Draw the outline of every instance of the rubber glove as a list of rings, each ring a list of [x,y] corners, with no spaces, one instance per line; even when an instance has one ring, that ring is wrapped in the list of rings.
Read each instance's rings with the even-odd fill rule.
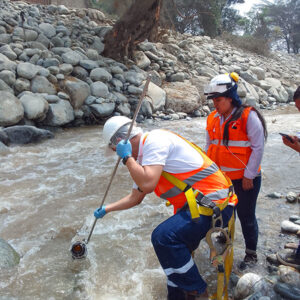
[[[132,147],[130,141],[122,140],[117,144],[116,151],[117,153],[122,159],[127,156],[131,156],[132,154]]]
[[[102,218],[104,217],[106,213],[105,206],[101,206],[103,207],[97,209],[94,211],[94,215],[96,219]]]

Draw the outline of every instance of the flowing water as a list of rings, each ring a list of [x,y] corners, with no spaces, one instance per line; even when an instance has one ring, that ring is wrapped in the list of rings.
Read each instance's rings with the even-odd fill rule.
[[[0,237],[9,242],[21,256],[20,264],[13,269],[3,270],[0,274],[0,299],[129,299],[166,299],[166,278],[158,262],[150,241],[151,233],[158,224],[172,214],[172,209],[165,206],[163,201],[151,194],[138,206],[126,211],[111,213],[98,221],[88,246],[88,259],[72,261],[69,250],[71,245],[77,238],[86,238],[94,221],[93,212],[100,204],[117,159],[116,155],[107,157],[102,137],[102,126],[74,129],[66,129],[56,133],[55,138],[36,145],[20,146],[12,147],[9,154],[0,156]],[[299,207],[295,204],[287,204],[284,198],[280,199],[267,199],[266,194],[276,191],[284,195],[289,191],[300,192],[300,157],[290,149],[284,146],[278,132],[294,133],[300,130],[300,115],[290,106],[287,111],[265,112],[269,133],[269,137],[262,166],[263,172],[263,184],[258,203],[257,214],[260,228],[259,245],[259,264],[255,271],[264,275],[266,265],[265,255],[281,248],[286,240],[297,240],[292,236],[280,234],[280,222],[292,214],[299,214]],[[205,144],[205,118],[199,118],[189,121],[157,122],[150,126],[143,126],[145,130],[161,127],[173,130],[201,146]],[[115,201],[130,191],[132,183],[126,168],[120,165],[108,195],[106,202]],[[202,242],[195,256],[195,260],[211,291],[215,288],[215,272],[209,265],[207,244]],[[243,256],[244,246],[238,221],[235,248],[235,266]]]

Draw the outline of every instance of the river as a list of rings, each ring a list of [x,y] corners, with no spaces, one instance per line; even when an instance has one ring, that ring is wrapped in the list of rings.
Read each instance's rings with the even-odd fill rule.
[[[57,132],[55,138],[36,145],[14,146],[9,154],[0,156],[0,237],[9,242],[21,256],[20,264],[15,268],[0,272],[0,299],[84,299],[107,300],[166,299],[166,279],[153,250],[150,240],[152,230],[161,222],[172,214],[172,209],[165,206],[163,201],[152,195],[148,195],[141,205],[126,211],[111,213],[98,221],[88,246],[88,259],[72,261],[69,249],[76,236],[82,238],[87,236],[94,220],[93,212],[100,204],[116,162],[117,156],[107,156],[103,143],[101,126],[74,129],[65,129]],[[300,156],[284,145],[278,132],[293,133],[300,131],[300,115],[293,106],[272,111],[263,111],[267,122],[269,134],[262,165],[263,175],[263,183],[257,207],[257,214],[259,226],[259,262],[254,271],[263,275],[266,271],[266,263],[265,256],[283,247],[284,242],[297,240],[295,236],[280,234],[280,223],[293,214],[299,214],[299,204],[288,204],[284,198],[274,200],[265,196],[272,192],[281,192],[284,196],[288,191],[300,192]],[[159,122],[142,127],[146,130],[161,127],[173,130],[201,146],[205,143],[205,118],[196,118],[191,120],[169,121]],[[106,202],[115,201],[130,191],[132,184],[126,168],[120,164],[107,198]],[[216,273],[209,265],[207,244],[202,242],[194,258],[201,272],[208,282],[210,291],[214,290]],[[236,221],[235,267],[243,257],[244,246],[239,221]]]

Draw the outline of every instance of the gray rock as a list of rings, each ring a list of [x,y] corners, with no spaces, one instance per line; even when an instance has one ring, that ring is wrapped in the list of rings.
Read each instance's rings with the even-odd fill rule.
[[[104,68],[96,68],[92,70],[90,74],[90,78],[94,81],[101,81],[106,82],[111,80],[112,79],[112,75]]]
[[[296,202],[297,200],[298,195],[294,192],[289,192],[286,196],[286,198],[287,202],[292,203]]]
[[[62,64],[58,67],[60,67],[60,72],[65,75],[69,75],[71,74],[73,70],[73,66],[70,64],[64,64],[66,63]]]
[[[91,94],[91,90],[89,85],[85,82],[78,79],[73,78],[71,81],[71,79],[67,79],[64,84],[66,92],[68,93],[70,97],[70,101],[74,109],[75,108],[80,108],[84,102],[87,97]]]
[[[54,137],[53,133],[47,130],[41,129],[38,128],[33,126],[24,125],[22,126],[14,126],[8,127],[2,130],[7,134],[7,135],[11,144],[23,144],[34,143],[39,142],[45,139],[53,138]]]
[[[261,279],[261,276],[258,275],[253,273],[248,273],[246,274],[245,274],[240,278],[234,291],[234,299],[243,299],[252,294],[255,292],[254,287]]]
[[[38,68],[36,68],[36,66],[30,63],[26,62],[24,63],[22,63],[18,64],[17,68],[17,72],[18,76],[25,78],[30,80],[36,76],[38,72]]]
[[[109,95],[109,91],[107,85],[100,81],[95,81],[97,82],[92,83],[90,87],[91,89],[91,94],[96,97],[101,97],[105,98]]]
[[[50,39],[56,35],[56,30],[54,26],[48,23],[41,23],[40,25],[39,23],[39,28],[46,37]]]
[[[9,45],[5,45],[1,47],[0,48],[0,53],[4,54],[6,56],[11,60],[16,60],[17,56],[15,52],[13,51]]]
[[[144,74],[135,72],[133,71],[128,71],[124,73],[124,78],[125,76],[126,81],[139,87],[146,78],[146,76]]]
[[[90,108],[93,113],[98,117],[102,118],[110,116],[113,112],[115,108],[115,103],[103,103],[101,104],[94,104],[90,105]]]
[[[297,233],[300,229],[300,225],[298,225],[290,221],[286,220],[284,220],[281,224],[281,230],[285,232]]]
[[[11,87],[4,81],[1,79],[0,80],[0,91],[7,91],[11,93],[13,93],[13,91]]]
[[[47,78],[41,76],[37,76],[32,80],[31,85],[31,91],[34,93],[43,93],[52,94],[50,95],[56,94],[56,89],[54,85],[47,80]]]
[[[61,100],[56,103],[50,104],[46,119],[43,122],[44,125],[53,126],[62,126],[69,123],[75,119],[73,118],[75,118],[73,109],[71,105],[68,101],[62,100]]]
[[[31,86],[31,84],[29,80],[24,78],[18,78],[15,83],[14,86],[15,90],[20,93],[21,92],[25,91],[29,91]]]
[[[98,68],[99,66],[98,62],[91,60],[81,60],[80,62],[80,66],[86,69],[87,70],[92,70]]]
[[[11,268],[19,264],[20,259],[20,255],[15,251],[11,245],[10,245],[4,240],[0,238],[0,268],[1,270]]]
[[[70,64],[74,66],[78,64],[79,64],[79,62],[82,58],[80,54],[78,52],[74,51],[73,52],[72,50],[62,54],[62,58],[64,63]]]
[[[5,91],[4,91],[0,93],[0,104],[1,102],[0,111],[0,126],[8,126],[13,125],[17,123],[23,118],[24,114],[24,110],[22,104],[19,99],[15,97],[12,93]]]
[[[26,118],[30,120],[37,120],[35,119],[43,120],[46,116],[46,114],[49,108],[49,105],[47,101],[41,95],[37,95],[28,93],[29,94],[24,94],[20,99],[24,108],[24,113]]]

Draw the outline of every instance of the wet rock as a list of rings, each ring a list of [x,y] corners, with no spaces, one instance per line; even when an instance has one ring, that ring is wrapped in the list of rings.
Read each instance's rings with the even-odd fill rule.
[[[290,221],[286,220],[284,220],[281,224],[281,230],[285,232],[296,233],[300,230],[300,225],[298,225]]]
[[[298,195],[294,192],[289,192],[286,196],[286,198],[287,202],[292,203],[296,202]]]
[[[275,292],[284,297],[288,299],[295,300],[300,300],[300,289],[296,288],[291,285],[290,284],[277,282],[274,286],[274,287]]]
[[[253,273],[247,273],[240,278],[234,291],[234,299],[243,299],[252,294],[255,292],[254,286],[260,282],[262,278],[258,275]]]
[[[49,105],[49,108],[46,119],[41,122],[45,125],[58,127],[59,126],[65,125],[69,123],[74,120],[75,116],[74,115],[74,111],[69,101],[61,100],[60,99],[57,103],[53,103]]]
[[[20,100],[13,95],[12,93],[5,91],[1,91],[0,96],[0,101],[1,105],[0,110],[0,126],[8,126],[13,125],[17,123],[23,118],[24,114],[24,109]]]
[[[277,192],[274,192],[266,195],[267,197],[277,199],[282,198],[282,194]]]
[[[8,127],[4,129],[3,130],[8,137],[10,143],[13,144],[24,144],[40,142],[42,140],[52,138],[54,137],[53,133],[47,130],[37,128],[37,127],[26,125],[22,126],[16,125],[18,126],[14,126]]]
[[[19,263],[20,259],[20,257],[18,253],[4,240],[0,238],[0,267],[1,271],[3,269],[11,268],[15,266]]]
[[[300,288],[300,273],[297,272],[296,269],[293,268],[288,266],[280,265],[278,271],[280,280],[284,283],[287,283],[297,287]]]
[[[26,118],[30,120],[37,120],[35,119],[43,120],[46,116],[46,114],[49,108],[49,104],[48,103],[41,95],[37,95],[29,93],[28,94],[24,94],[20,99],[24,108],[24,113]]]

